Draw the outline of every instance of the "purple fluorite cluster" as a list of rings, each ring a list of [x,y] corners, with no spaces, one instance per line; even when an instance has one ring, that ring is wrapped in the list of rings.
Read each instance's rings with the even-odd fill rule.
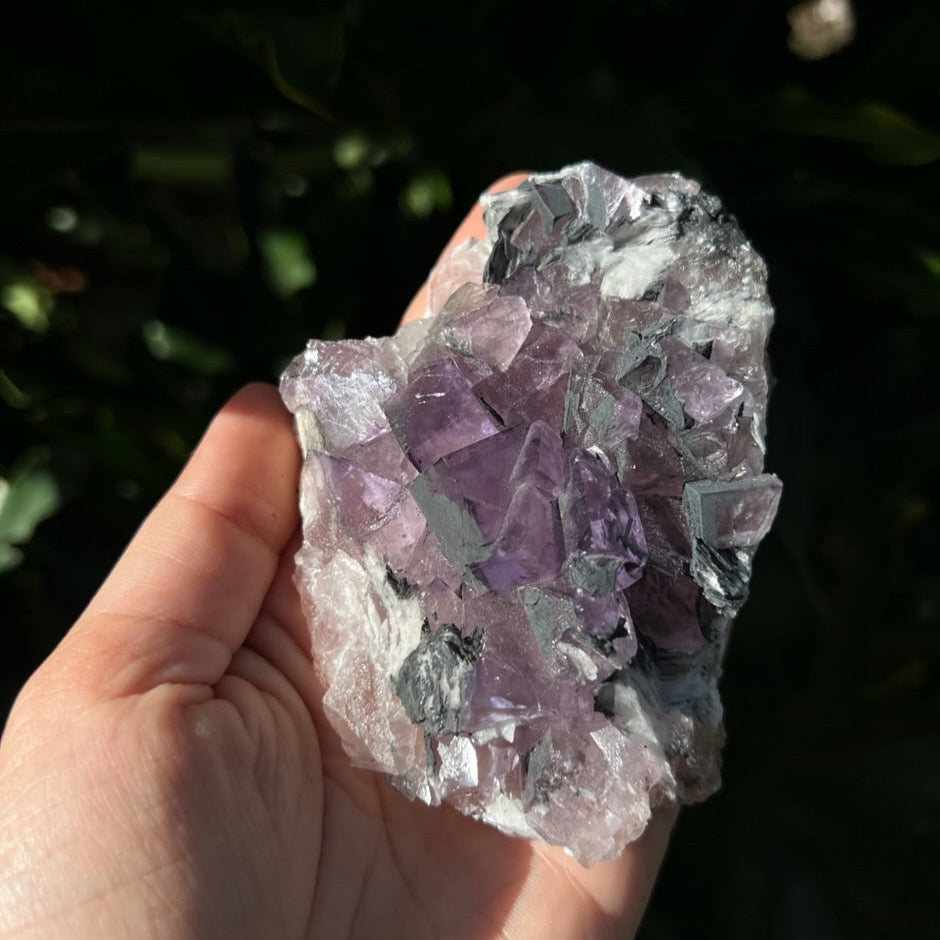
[[[586,865],[616,855],[642,832],[655,804],[703,799],[717,787],[722,715],[716,682],[731,620],[745,599],[754,552],[775,515],[781,483],[762,472],[767,380],[763,357],[772,317],[763,264],[717,199],[675,174],[625,180],[588,162],[530,179],[515,191],[485,197],[488,238],[460,246],[431,274],[429,315],[390,339],[310,343],[282,377],[282,395],[295,416],[305,456],[301,499],[305,530],[297,580],[312,624],[314,659],[324,681],[326,710],[354,763],[389,774],[403,792],[431,803],[445,801],[508,832],[566,846]]]

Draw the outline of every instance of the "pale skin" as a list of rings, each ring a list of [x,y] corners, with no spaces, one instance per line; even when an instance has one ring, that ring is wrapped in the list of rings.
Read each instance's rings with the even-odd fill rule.
[[[448,808],[411,803],[375,775],[352,767],[323,714],[307,629],[291,578],[298,539],[297,486],[300,460],[290,420],[272,386],[254,385],[243,389],[220,411],[176,483],[151,513],[85,612],[22,690],[0,741],[0,937],[137,938],[542,938],[631,937],[635,932],[665,850],[674,814],[657,812],[645,835],[616,860],[585,869],[559,848],[512,839]],[[479,206],[456,231],[454,243],[483,232]],[[405,318],[422,315],[426,301],[419,291]],[[508,189],[524,177],[515,174],[494,186]]]

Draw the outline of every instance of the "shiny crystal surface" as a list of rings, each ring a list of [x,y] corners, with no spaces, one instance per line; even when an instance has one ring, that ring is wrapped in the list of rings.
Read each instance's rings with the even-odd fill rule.
[[[393,338],[311,343],[282,376],[282,396],[294,415],[305,458],[301,494],[304,537],[296,577],[311,625],[314,660],[326,687],[324,706],[354,764],[387,774],[401,791],[432,804],[444,801],[509,833],[565,846],[585,865],[615,856],[642,833],[655,805],[702,800],[718,787],[723,714],[716,685],[732,619],[746,598],[754,552],[776,513],[781,484],[762,470],[768,382],[763,358],[772,318],[763,263],[719,201],[677,174],[625,180],[588,162],[531,178],[515,191],[485,197],[488,239],[462,244],[431,273],[429,314]]]

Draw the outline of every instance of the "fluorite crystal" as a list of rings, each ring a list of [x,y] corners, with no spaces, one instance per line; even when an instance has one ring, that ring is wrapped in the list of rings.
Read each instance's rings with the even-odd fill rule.
[[[642,833],[655,805],[700,800],[718,788],[722,725],[716,685],[732,619],[746,598],[752,559],[776,512],[781,483],[762,471],[768,381],[763,359],[772,318],[763,263],[719,201],[677,174],[624,180],[588,162],[534,177],[514,191],[484,197],[488,238],[459,246],[431,275],[429,314],[392,338],[309,343],[282,376],[282,395],[295,417],[305,459],[302,481],[303,544],[298,556],[298,582],[312,628],[312,653],[325,687],[324,707],[354,764],[387,774],[402,792],[432,804],[444,801],[509,833],[565,846],[586,866],[615,856]]]

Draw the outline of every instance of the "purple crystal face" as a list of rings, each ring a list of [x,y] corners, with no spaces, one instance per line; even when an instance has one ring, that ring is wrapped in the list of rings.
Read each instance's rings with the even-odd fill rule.
[[[282,377],[282,395],[295,416],[305,460],[301,493],[304,531],[297,580],[312,625],[314,661],[325,683],[325,709],[355,764],[386,773],[403,792],[431,803],[446,802],[507,832],[565,846],[585,865],[615,856],[642,833],[655,805],[700,800],[718,788],[722,724],[716,684],[731,622],[745,600],[753,557],[775,514],[782,486],[762,471],[767,388],[764,352],[772,319],[763,264],[717,199],[675,174],[624,180],[588,162],[530,179],[516,191],[485,197],[488,238],[460,246],[432,273],[430,314],[390,339],[308,344]]]

